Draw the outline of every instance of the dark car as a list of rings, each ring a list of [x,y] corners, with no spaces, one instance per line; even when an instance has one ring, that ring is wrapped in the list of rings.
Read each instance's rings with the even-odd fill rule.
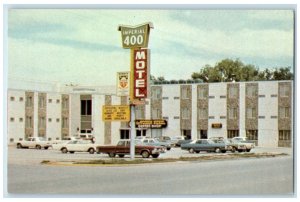
[[[214,141],[207,139],[200,139],[198,140],[194,140],[193,142],[186,144],[182,144],[181,147],[182,150],[186,150],[190,152],[191,153],[195,153],[193,152],[199,153],[200,151],[213,152],[220,153],[220,152],[224,153],[227,151],[227,147],[226,144],[222,143],[215,143]]]

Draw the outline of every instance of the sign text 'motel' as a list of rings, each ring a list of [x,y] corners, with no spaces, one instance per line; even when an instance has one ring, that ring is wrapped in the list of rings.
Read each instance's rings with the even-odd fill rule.
[[[148,94],[150,76],[149,71],[149,58],[148,60],[150,50],[146,49],[135,49],[134,48],[132,57],[133,57],[132,71],[133,81],[132,87],[133,87],[131,94],[132,99],[136,99],[147,98]]]

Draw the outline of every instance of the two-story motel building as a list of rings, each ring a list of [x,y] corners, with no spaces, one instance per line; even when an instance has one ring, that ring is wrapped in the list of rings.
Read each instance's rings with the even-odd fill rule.
[[[154,137],[165,136],[183,136],[194,139],[198,138],[221,137],[230,138],[238,136],[246,137],[256,142],[258,146],[269,147],[291,147],[293,142],[293,81],[263,81],[259,82],[211,83],[176,84],[151,85],[151,95],[145,105],[136,106],[136,119],[165,119],[168,123],[167,128],[157,129],[137,129],[137,135]],[[40,136],[45,137],[49,140],[59,140],[66,136],[77,136],[81,134],[90,134],[94,136],[98,144],[116,144],[119,139],[130,138],[130,130],[128,122],[102,122],[102,105],[127,105],[129,101],[127,96],[117,97],[115,87],[90,87],[46,85],[38,84],[29,86],[23,85],[24,89],[18,88],[8,88],[7,95],[7,140],[10,145],[29,136]]]

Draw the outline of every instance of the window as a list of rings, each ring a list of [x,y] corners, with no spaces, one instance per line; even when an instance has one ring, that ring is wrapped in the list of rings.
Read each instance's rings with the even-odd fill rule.
[[[39,128],[45,128],[46,126],[46,118],[44,117],[39,117],[38,129]]]
[[[290,93],[290,86],[288,85],[279,85],[279,93],[280,97],[288,97]]]
[[[279,140],[291,140],[291,131],[289,130],[279,130]]]
[[[68,98],[64,98],[62,101],[62,109],[68,109]]]
[[[48,122],[52,122],[52,118],[48,118]]]
[[[157,99],[161,99],[162,95],[161,88],[152,88],[152,99],[156,100]]]
[[[183,108],[182,111],[182,119],[190,119],[190,109],[188,108]]]
[[[246,130],[246,136],[248,139],[249,140],[258,140],[258,130]]]
[[[198,99],[207,99],[208,95],[208,89],[206,88],[198,88]]]
[[[15,97],[10,97],[10,101],[14,101],[15,99]]]
[[[130,137],[129,138],[130,132],[129,130],[120,130],[120,139],[129,139]]]
[[[229,108],[229,119],[237,119],[237,108]]]
[[[181,98],[184,99],[189,99],[188,92],[188,88],[181,88]]]
[[[19,118],[19,122],[23,122],[23,118]]]
[[[253,119],[256,118],[256,108],[249,108],[245,109],[247,110],[247,116],[245,116],[249,119]]]
[[[91,115],[92,113],[92,101],[90,100],[81,100],[81,115]]]
[[[61,120],[58,118],[56,118],[56,122],[59,122]]]
[[[33,105],[33,97],[29,96],[27,96],[26,99],[26,107],[32,107]]]
[[[39,96],[39,108],[45,108],[46,105],[46,101],[44,96]]]
[[[257,87],[255,86],[249,86],[245,89],[248,89],[246,91],[246,95],[249,97],[255,97],[257,94]]]
[[[227,137],[229,138],[238,137],[239,135],[239,130],[228,130],[227,133]]]
[[[152,117],[151,115],[152,119],[160,119],[161,117],[161,113],[160,109],[152,109]]]
[[[31,116],[26,116],[26,120],[25,123],[26,128],[33,128],[33,120]]]
[[[68,118],[64,117],[63,119],[62,117],[62,128],[68,128]]]
[[[52,99],[50,99],[49,98],[48,103],[52,103]]]
[[[136,130],[136,135],[137,137],[142,136],[146,136],[146,130]]]
[[[15,119],[12,117],[10,119],[11,122],[14,122]]]
[[[290,107],[279,107],[279,118],[290,118]]]
[[[229,89],[229,98],[237,98],[238,96],[238,88],[234,86],[230,86]]]
[[[23,97],[20,97],[19,100],[21,103],[23,101]]]
[[[143,115],[142,117],[143,113],[142,109],[140,109],[136,108],[135,111],[135,118],[138,119],[142,119],[143,117]]]
[[[205,108],[200,108],[198,109],[199,117],[198,115],[199,119],[207,119],[208,117],[208,110]]]
[[[56,101],[57,104],[61,102],[60,101],[58,98]]]
[[[185,140],[190,140],[191,138],[191,130],[182,130],[182,135],[184,136]]]

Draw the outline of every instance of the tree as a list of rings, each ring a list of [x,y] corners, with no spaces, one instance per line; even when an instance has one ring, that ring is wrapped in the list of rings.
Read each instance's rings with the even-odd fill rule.
[[[225,59],[215,64],[215,66],[206,65],[197,72],[192,73],[191,78],[195,80],[197,79],[201,79],[205,82],[216,82],[247,81],[270,80],[289,80],[293,79],[293,73],[290,72],[291,68],[289,67],[276,68],[274,71],[268,69],[268,68],[262,71],[259,71],[259,68],[253,65],[249,64],[246,65],[238,59],[234,60],[230,59]]]

